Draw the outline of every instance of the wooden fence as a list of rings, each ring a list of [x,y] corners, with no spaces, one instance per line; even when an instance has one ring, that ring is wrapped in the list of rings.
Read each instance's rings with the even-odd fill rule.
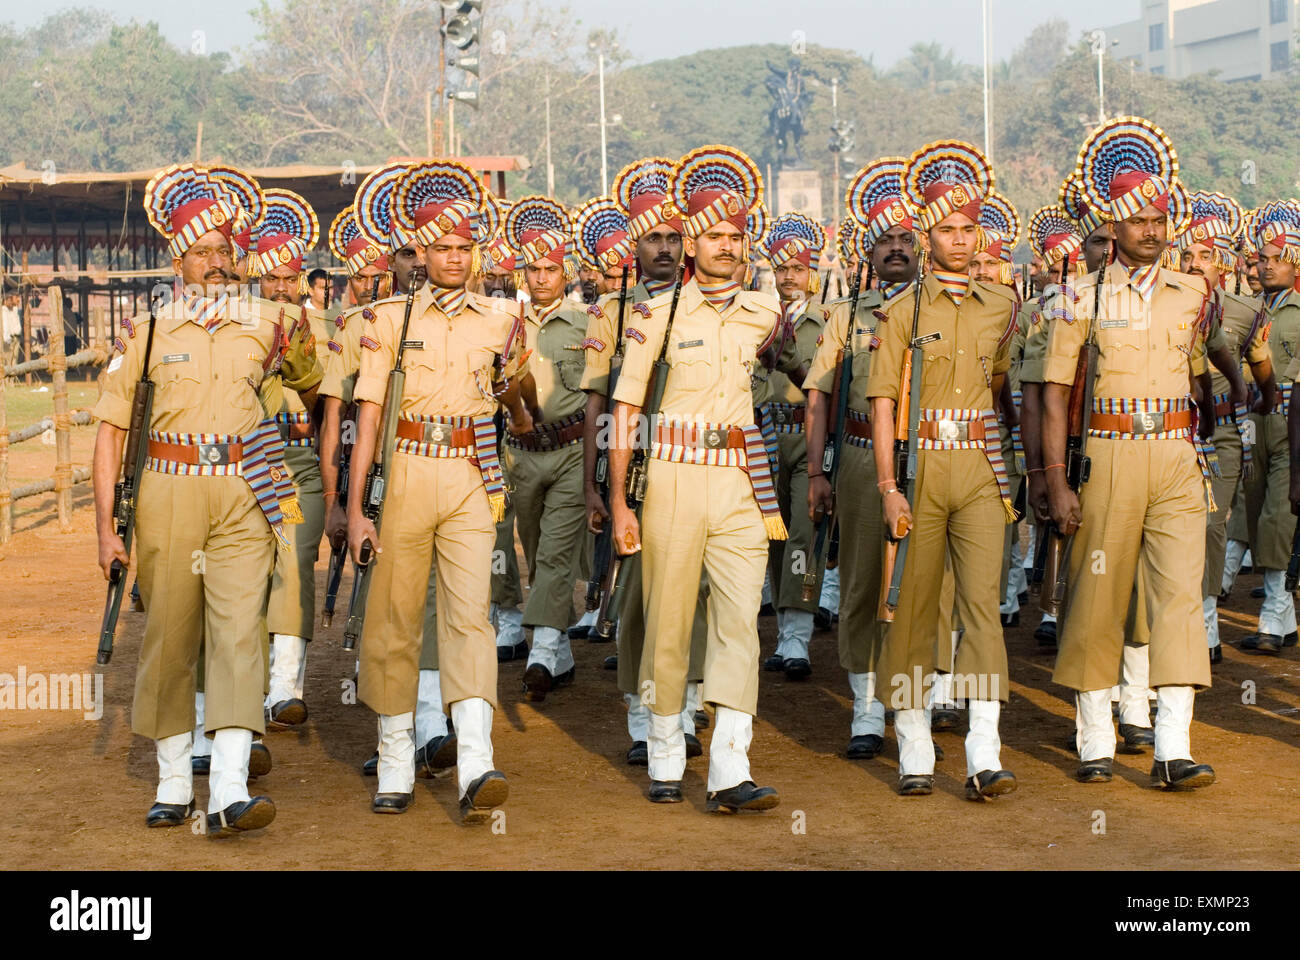
[[[69,412],[66,370],[86,366],[102,366],[111,353],[101,317],[97,318],[95,340],[90,348],[67,357],[64,352],[63,296],[61,287],[52,284],[46,291],[52,312],[49,342],[50,352],[44,357],[5,367],[0,378],[0,543],[6,543],[12,535],[13,501],[54,491],[60,531],[69,533],[72,523],[72,491],[74,486],[90,479],[91,470],[73,467],[71,461],[71,427],[75,424],[89,424],[92,419],[88,411]],[[52,380],[52,415],[11,434],[7,423],[6,384],[8,378],[38,371],[50,372]],[[11,445],[41,436],[52,428],[55,435],[55,464],[52,476],[11,488],[9,478],[9,449]]]

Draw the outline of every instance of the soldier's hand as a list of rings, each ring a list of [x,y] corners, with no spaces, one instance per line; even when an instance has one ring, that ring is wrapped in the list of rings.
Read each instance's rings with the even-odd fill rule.
[[[373,522],[363,516],[349,517],[347,532],[349,551],[354,562],[360,564],[360,555],[362,546],[366,541],[370,543],[375,556],[383,552],[379,544],[379,536]]]
[[[1208,441],[1212,438],[1215,428],[1215,420],[1201,417],[1198,422],[1198,428],[1197,430],[1199,438],[1203,441]]]
[[[1262,393],[1259,393],[1250,405],[1251,412],[1263,415],[1272,412],[1273,404],[1266,400]]]
[[[886,525],[887,535],[893,537],[896,532],[910,530],[913,523],[913,518],[908,501],[898,490],[885,494],[883,501],[883,509]]]
[[[1060,532],[1064,535],[1070,535],[1077,531],[1081,523],[1081,510],[1077,494],[1067,486],[1063,486],[1053,489],[1050,494],[1051,512],[1051,518]]]
[[[346,512],[343,506],[338,502],[338,498],[334,496],[326,518],[325,535],[332,548],[336,549],[347,544],[348,526]]]
[[[129,566],[129,558],[122,538],[113,531],[100,535],[98,543],[98,563],[106,579],[110,579],[112,563],[119,560],[124,570]]]
[[[825,474],[810,478],[807,498],[810,518],[816,523],[820,515],[827,516],[833,512],[834,504],[833,491]]]
[[[586,513],[588,530],[593,534],[600,534],[604,528],[604,524],[610,520],[610,515],[597,488],[593,485],[588,485],[585,491]]]
[[[1038,523],[1048,523],[1051,519],[1051,512],[1046,481],[1040,469],[1028,474],[1027,502],[1035,518]]]
[[[618,555],[625,556],[641,551],[641,542],[639,524],[637,517],[631,509],[625,506],[620,508],[616,507],[614,512],[612,537],[614,547]]]
[[[1246,404],[1248,397],[1247,387],[1243,379],[1237,385],[1230,385],[1230,401],[1235,408]]]

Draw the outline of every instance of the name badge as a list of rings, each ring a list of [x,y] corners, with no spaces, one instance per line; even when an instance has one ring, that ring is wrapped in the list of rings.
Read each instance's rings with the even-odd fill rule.
[[[424,349],[424,340],[405,340],[402,345],[404,349],[420,350]]]
[[[921,346],[941,340],[942,336],[941,332],[935,332],[926,336],[918,337],[913,343],[914,346]]]
[[[181,362],[187,362],[191,359],[191,355],[188,353],[183,353],[181,354],[175,354],[165,355],[162,359],[162,364],[167,364]]]
[[[1123,329],[1128,328],[1129,324],[1128,319],[1112,319],[1108,320],[1102,320],[1098,326],[1102,329]]]
[[[679,349],[683,349],[703,346],[704,342],[701,338],[696,340],[688,341],[680,341],[677,345]]]

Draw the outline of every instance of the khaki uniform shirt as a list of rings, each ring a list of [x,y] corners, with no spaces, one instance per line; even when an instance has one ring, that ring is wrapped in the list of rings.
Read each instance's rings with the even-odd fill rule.
[[[922,344],[923,362],[921,408],[993,410],[992,378],[1009,370],[1009,346],[1015,301],[1009,288],[971,281],[959,308],[931,273],[923,279],[918,339],[934,338]],[[911,335],[915,289],[914,285],[883,308],[888,321],[882,321],[876,332],[880,342],[866,388],[867,396],[898,400],[900,372]]]
[[[751,379],[757,365],[757,350],[769,339],[780,316],[778,301],[772,296],[754,291],[740,291],[724,314],[719,314],[693,279],[683,286],[669,339],[666,358],[670,369],[661,411],[667,418],[687,422],[741,427],[755,425]],[[613,400],[638,407],[644,404],[654,365],[664,341],[672,294],[668,293],[643,304],[630,314],[625,331],[625,358]]]
[[[327,343],[327,358],[324,365],[324,374],[319,391],[321,395],[338,398],[346,405],[351,403],[354,388],[360,365],[360,338],[365,322],[364,312],[368,307],[357,306],[339,313],[335,319],[332,334]]]
[[[820,305],[809,302],[794,321],[794,336],[792,340],[797,365],[809,365],[815,356],[822,337],[825,315]],[[803,388],[792,381],[788,372],[778,369],[768,372],[764,366],[758,375],[767,381],[766,400],[788,405],[803,406],[807,401]],[[755,402],[766,402],[760,401],[757,388],[755,392]]]
[[[410,417],[492,416],[499,405],[490,392],[495,358],[502,348],[516,318],[500,310],[501,300],[468,293],[462,311],[450,318],[437,307],[428,285],[417,291],[406,336],[403,364],[407,376],[399,411]],[[405,309],[405,295],[374,302],[368,309],[372,317],[362,316],[359,334],[362,357],[353,397],[359,402],[384,403],[388,376],[393,367]]]
[[[1162,269],[1149,301],[1144,301],[1131,286],[1129,272],[1121,263],[1108,266],[1101,313],[1096,333],[1100,352],[1094,394],[1097,398],[1180,399],[1190,394],[1189,369],[1205,356],[1203,322],[1208,288],[1203,278]],[[1045,382],[1073,385],[1079,354],[1092,319],[1096,274],[1088,274],[1075,283],[1076,302],[1067,294],[1058,293],[1055,304],[1065,315],[1052,326],[1044,370]]]
[[[264,405],[269,414],[273,416],[278,413],[300,414],[308,412],[297,392],[293,390],[283,390],[282,379],[278,376],[265,378],[262,387]],[[328,347],[329,331],[324,313],[308,306],[306,310],[308,332],[303,337],[303,349],[308,350],[314,355],[321,368],[323,382],[329,351]],[[301,311],[286,310],[286,317],[301,316]]]
[[[1225,291],[1220,291],[1216,294],[1221,310],[1216,324],[1225,340],[1225,345],[1235,358],[1242,358],[1248,364],[1258,363],[1270,358],[1266,318],[1261,318],[1259,324],[1254,323],[1263,307],[1259,298],[1236,295]],[[1228,392],[1230,388],[1227,379],[1216,369],[1212,368],[1213,390],[1216,395]],[[1255,332],[1251,336],[1252,326]]]
[[[587,327],[584,342],[585,362],[581,386],[582,390],[605,394],[608,388],[609,370],[617,345],[619,317],[619,294],[615,292],[603,296],[593,305],[587,308]],[[651,296],[643,283],[639,282],[628,291],[625,303],[623,323],[625,328],[633,314],[633,305],[651,300]]]
[[[1046,312],[1059,288],[1054,284],[1047,287],[1044,294],[1025,302],[1021,309],[1020,320],[1025,330],[1019,374],[1019,383],[1043,383],[1043,368],[1051,324]]]
[[[807,390],[815,389],[830,396],[834,389],[834,379],[842,358],[839,354],[851,336],[852,379],[860,389],[850,389],[847,409],[864,414],[870,414],[870,404],[865,391],[865,385],[868,381],[879,319],[876,313],[885,303],[880,290],[868,290],[860,294],[851,335],[849,330],[849,316],[851,299],[841,299],[828,304],[824,311],[825,322],[820,343],[814,356],[804,385]]]
[[[585,409],[586,397],[582,387],[585,367],[584,342],[587,332],[589,315],[585,307],[565,301],[540,325],[536,306],[529,306],[526,318],[527,342],[533,350],[530,366],[537,388],[537,395],[544,423],[551,423]]]
[[[292,390],[309,390],[323,375],[308,333],[302,328],[283,331],[290,337],[276,377],[267,377],[263,368],[269,354],[281,348],[276,342],[275,328],[281,305],[255,298],[251,302],[257,323],[224,319],[210,334],[201,323],[189,319],[183,301],[175,301],[160,310],[150,354],[150,376],[156,384],[150,429],[166,432],[249,435],[267,416],[258,393],[264,379],[280,380]],[[141,376],[150,320],[148,313],[136,316],[115,343],[115,353],[107,368],[103,393],[93,410],[95,418],[129,430],[135,385]]]

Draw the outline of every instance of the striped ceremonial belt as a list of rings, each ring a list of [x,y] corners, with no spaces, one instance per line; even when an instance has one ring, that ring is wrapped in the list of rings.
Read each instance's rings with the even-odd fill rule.
[[[1234,422],[1234,408],[1230,394],[1225,393],[1213,396],[1215,419],[1215,427],[1224,426]]]
[[[1013,458],[1016,472],[1023,475],[1026,471],[1026,461],[1020,424],[1017,422],[1011,429],[1011,433],[1013,452]],[[1015,389],[1012,393],[1013,403],[1016,409],[1020,411],[1022,404],[1022,391]]]
[[[768,409],[775,432],[780,435],[802,434],[805,428],[806,407],[801,405],[771,402],[763,405]]]
[[[283,529],[284,523],[302,523],[303,518],[291,481],[283,463],[283,444],[275,421],[268,419],[260,422],[253,432],[246,436],[217,434],[149,432],[149,455],[146,460],[146,469],[165,474],[195,476],[241,476],[248,483],[278,542],[287,550],[291,545]],[[165,447],[195,448],[194,458],[181,459]]]
[[[772,416],[769,403],[764,403],[754,408],[755,420],[763,440],[770,471],[775,478],[779,472],[779,443],[774,420]]]
[[[495,523],[504,518],[506,502],[504,477],[500,462],[495,425],[491,415],[443,417],[402,415],[399,419],[395,450],[407,454],[439,459],[469,459],[478,465]],[[417,430],[422,439],[413,439]]]
[[[280,413],[275,416],[275,421],[284,444],[288,447],[309,447],[313,445],[314,431],[308,413],[304,411],[295,413]]]
[[[556,450],[571,446],[582,441],[585,418],[585,409],[551,422],[538,425],[529,433],[517,435],[506,433],[505,443],[513,448],[534,452],[543,452]]]
[[[981,410],[948,408],[944,409],[923,408],[920,412],[920,422],[935,424],[932,429],[921,433],[918,444],[921,450],[943,450],[980,449],[984,453],[997,482],[1007,522],[1015,522],[1016,514],[1011,498],[1006,466],[1002,453],[996,414],[992,409]],[[975,426],[982,427],[982,437],[979,433]],[[934,436],[926,437],[925,432],[933,432]]]
[[[1190,439],[1192,432],[1192,417],[1188,398],[1093,398],[1094,427],[1090,425],[1089,436],[1107,439],[1145,440]],[[1112,425],[1106,418],[1118,418],[1114,422],[1122,422],[1129,426],[1128,431]]]
[[[851,410],[846,410],[846,419],[843,426],[845,443],[859,448],[872,449],[871,427],[868,413]]]
[[[1277,398],[1272,412],[1286,416],[1289,412],[1289,407],[1292,395],[1293,381],[1287,381],[1277,383]]]

